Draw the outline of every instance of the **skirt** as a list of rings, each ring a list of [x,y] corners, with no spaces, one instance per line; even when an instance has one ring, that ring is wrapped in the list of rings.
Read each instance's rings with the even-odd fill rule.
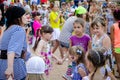
[[[56,40],[57,39],[58,40],[60,33],[60,29],[58,28],[54,28],[54,30],[52,34],[52,39],[50,40]]]

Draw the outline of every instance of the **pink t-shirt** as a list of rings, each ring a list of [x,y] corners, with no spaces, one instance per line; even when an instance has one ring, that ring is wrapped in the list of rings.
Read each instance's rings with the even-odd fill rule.
[[[37,28],[38,29],[42,28],[41,27],[41,23],[39,21],[35,20],[34,20],[33,24],[34,34],[35,32],[34,36],[36,37]]]

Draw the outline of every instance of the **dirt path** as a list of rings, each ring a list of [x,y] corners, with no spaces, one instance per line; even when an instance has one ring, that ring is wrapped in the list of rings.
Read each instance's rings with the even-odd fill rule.
[[[64,80],[62,77],[63,74],[65,74],[67,67],[67,61],[66,61],[61,65],[57,65],[54,61],[53,66],[53,68],[50,75],[50,79],[48,80]],[[58,49],[55,53],[55,55],[59,57],[60,59],[60,55]]]

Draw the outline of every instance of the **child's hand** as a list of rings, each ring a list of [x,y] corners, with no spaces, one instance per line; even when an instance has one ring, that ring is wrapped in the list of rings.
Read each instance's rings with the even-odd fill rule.
[[[59,65],[62,65],[63,64],[63,60],[59,60],[61,59],[57,60],[57,62],[55,62]]]

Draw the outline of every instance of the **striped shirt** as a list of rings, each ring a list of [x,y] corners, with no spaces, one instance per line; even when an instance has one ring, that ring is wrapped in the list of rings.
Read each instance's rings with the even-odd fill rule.
[[[66,20],[64,26],[63,24],[63,28],[61,32],[59,37],[59,41],[66,43],[69,43],[69,39],[72,34],[73,30],[73,25],[74,21],[78,18],[74,16],[73,16],[71,17]]]

